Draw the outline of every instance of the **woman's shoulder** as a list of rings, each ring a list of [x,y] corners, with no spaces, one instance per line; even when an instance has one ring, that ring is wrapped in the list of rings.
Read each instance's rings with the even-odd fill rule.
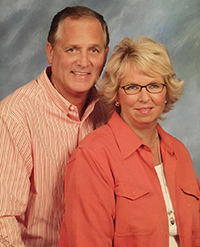
[[[170,133],[165,131],[161,126],[161,125],[158,124],[157,129],[158,127],[159,134],[161,137],[165,142],[170,144],[171,146],[171,143],[174,147],[181,148],[186,148],[183,142],[176,137],[171,134]]]
[[[106,124],[93,131],[85,137],[83,141],[80,143],[79,147],[86,148],[90,148],[90,149],[95,146],[102,146],[106,145],[111,142],[112,142],[113,138],[113,134],[108,124]]]

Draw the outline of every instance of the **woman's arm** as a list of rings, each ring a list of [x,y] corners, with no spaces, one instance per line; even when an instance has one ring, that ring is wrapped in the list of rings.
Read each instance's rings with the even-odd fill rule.
[[[78,148],[75,152],[70,162],[67,167],[65,181],[65,213],[60,236],[59,246],[62,247],[111,247],[113,239],[114,233],[115,202],[113,177],[107,168],[106,171],[97,160],[98,155],[97,155],[82,148]],[[108,162],[105,160],[104,166]],[[101,156],[101,162],[103,160]]]

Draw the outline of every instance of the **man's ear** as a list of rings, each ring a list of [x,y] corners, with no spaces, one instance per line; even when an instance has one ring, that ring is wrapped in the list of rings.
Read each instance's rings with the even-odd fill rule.
[[[105,55],[106,53],[105,58],[105,62],[106,62],[109,51],[109,46],[106,47]]]
[[[53,53],[54,51],[52,46],[51,43],[47,42],[46,47],[46,52],[47,60],[49,64],[52,64]]]
[[[109,50],[109,46],[107,46],[105,50],[104,61],[103,67],[104,67],[106,63]],[[102,68],[102,70],[103,70],[103,69]]]

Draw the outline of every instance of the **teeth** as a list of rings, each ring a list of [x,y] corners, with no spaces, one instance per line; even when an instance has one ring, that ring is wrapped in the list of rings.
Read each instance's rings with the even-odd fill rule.
[[[73,72],[74,74],[84,76],[84,75],[88,75],[90,73],[84,72]]]
[[[139,111],[144,112],[146,112],[150,110],[152,108],[145,108],[143,109],[139,109]]]

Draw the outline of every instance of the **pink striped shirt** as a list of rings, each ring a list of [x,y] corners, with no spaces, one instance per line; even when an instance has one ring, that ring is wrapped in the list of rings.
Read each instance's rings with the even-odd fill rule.
[[[37,79],[20,88],[0,102],[0,207],[0,246],[7,246],[50,247],[57,246],[60,227],[64,210],[64,203],[63,188],[65,171],[66,165],[75,148],[86,135],[94,129],[102,125],[105,121],[103,110],[97,96],[95,89],[92,89],[90,103],[85,112],[81,120],[79,120],[78,108],[72,105],[57,92],[49,81],[47,74],[51,73],[49,66]]]

